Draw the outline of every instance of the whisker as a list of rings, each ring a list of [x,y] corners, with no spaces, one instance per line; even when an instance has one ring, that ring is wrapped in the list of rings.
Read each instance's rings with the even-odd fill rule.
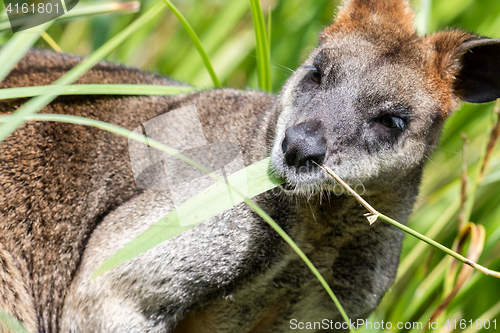
[[[296,72],[295,71],[285,66],[275,62],[271,61],[272,67],[276,69],[284,69],[292,73],[292,74]],[[262,57],[259,57],[255,55],[253,55],[251,56],[257,59],[262,59]]]
[[[285,69],[292,73],[292,74],[296,72],[295,71],[283,65],[277,63],[274,63],[272,64],[276,66],[271,66],[274,68],[279,69],[277,68]],[[280,67],[277,67],[278,66]]]
[[[432,164],[437,165],[433,160],[432,162],[432,159],[426,155],[424,153],[423,155],[424,157],[432,163]]]
[[[309,207],[311,212],[311,216],[312,215],[315,222],[318,223],[313,211],[312,206],[309,202]]]

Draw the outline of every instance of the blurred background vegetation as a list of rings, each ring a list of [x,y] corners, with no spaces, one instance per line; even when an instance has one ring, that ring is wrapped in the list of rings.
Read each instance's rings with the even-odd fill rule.
[[[500,149],[495,149],[481,181],[476,181],[484,150],[497,117],[493,110],[493,104],[479,105],[466,104],[447,121],[438,149],[430,158],[425,170],[421,194],[409,226],[449,247],[453,246],[459,232],[462,167],[464,156],[468,172],[467,198],[473,205],[469,220],[485,227],[486,239],[479,263],[500,271]],[[223,86],[239,89],[258,89],[255,34],[248,0],[183,0],[174,2],[198,35],[209,56]],[[370,320],[375,321],[407,322],[418,321],[426,323],[442,300],[446,298],[456,283],[449,272],[451,259],[409,236],[405,239],[398,280]],[[117,48],[107,59],[163,75],[201,87],[212,87],[213,83],[197,51],[182,26],[172,12],[166,11],[147,24]],[[271,17],[271,39],[272,83],[273,91],[277,93],[289,75],[306,57],[316,45],[318,32],[332,22],[338,1],[326,0],[261,0],[266,21]],[[418,12],[417,23],[420,33],[430,33],[447,28],[462,28],[489,37],[500,38],[500,0],[421,0],[412,2]],[[126,14],[122,13],[87,17],[54,23],[47,31],[48,35],[64,52],[87,56],[159,1],[143,0],[139,12]],[[474,272],[439,318],[441,327],[447,319],[467,320],[467,333],[475,332],[476,320],[482,317],[497,321],[497,330],[492,327],[487,332],[500,331],[500,280]],[[13,35],[8,30],[0,33],[0,44],[4,44]],[[44,38],[37,41],[37,47],[52,48]],[[467,144],[464,152],[462,133],[467,135]],[[441,333],[452,331],[454,324],[450,322],[450,329],[440,329]],[[80,1],[80,5],[104,2]],[[474,320],[472,330],[469,320]],[[374,329],[369,332],[382,332]],[[415,332],[420,330],[401,330]]]

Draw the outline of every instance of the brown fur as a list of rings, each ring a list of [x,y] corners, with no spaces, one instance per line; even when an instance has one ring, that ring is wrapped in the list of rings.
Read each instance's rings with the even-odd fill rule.
[[[453,90],[453,83],[461,68],[459,59],[457,56],[457,52],[466,41],[477,38],[475,35],[457,30],[452,31],[444,31],[423,38],[423,43],[429,59],[426,66],[422,69],[427,75],[431,83],[430,91],[434,91],[441,105],[441,112],[446,116],[450,114],[457,106],[457,92]]]
[[[36,315],[34,310],[33,301],[27,291],[31,289],[24,283],[30,280],[22,276],[21,273],[14,263],[14,261],[10,253],[5,250],[4,246],[0,242],[0,309],[13,315],[21,321],[28,330],[35,331],[36,327]],[[0,332],[4,332],[8,329],[0,323]]]
[[[379,38],[390,39],[395,41],[399,39],[407,40],[411,37],[416,37],[413,22],[414,15],[407,1],[395,0],[380,0],[376,1],[366,0],[355,0],[353,1],[345,1],[344,5],[339,11],[334,24],[325,29],[320,35],[320,41],[321,41],[336,33],[342,32],[347,33],[354,31]]]

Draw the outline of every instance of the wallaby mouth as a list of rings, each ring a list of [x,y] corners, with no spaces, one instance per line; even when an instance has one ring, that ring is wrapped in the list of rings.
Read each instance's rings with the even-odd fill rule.
[[[281,173],[287,181],[280,186],[285,190],[300,190],[301,188],[308,189],[313,187],[318,190],[322,188],[326,184],[323,172],[318,166],[316,166],[307,171],[302,171],[299,173],[292,169],[288,169]]]

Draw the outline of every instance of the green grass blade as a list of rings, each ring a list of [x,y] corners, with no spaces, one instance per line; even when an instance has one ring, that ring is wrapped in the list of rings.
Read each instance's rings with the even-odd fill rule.
[[[25,121],[25,117],[29,115],[37,112],[56,98],[66,85],[70,84],[75,81],[112,51],[129,36],[146,23],[153,17],[161,12],[165,7],[160,3],[155,6],[136,20],[121,32],[106,43],[101,47],[55,82],[52,89],[48,94],[39,96],[30,100],[22,106],[14,113],[11,121],[0,126],[0,142],[22,125]]]
[[[229,209],[235,205],[244,202],[244,198],[240,196],[233,197],[233,202],[227,199],[227,184],[219,182],[186,201],[156,223],[150,227],[143,233],[109,258],[94,272],[93,276],[97,276],[108,270],[114,268],[163,242],[200,223]],[[270,159],[268,158],[232,174],[228,178],[228,182],[231,186],[231,189],[235,189],[242,193],[242,189],[248,186],[248,191],[247,198],[251,198],[257,195],[267,191],[285,182],[270,175],[269,168]],[[178,218],[178,212],[182,212],[183,222],[182,227]]]
[[[141,5],[140,1],[130,1],[126,2],[112,1],[110,2],[100,1],[98,2],[80,2],[69,12],[62,17],[60,17],[61,20],[70,19],[87,16],[109,14],[118,12],[123,13],[135,13],[139,12]]]
[[[0,81],[3,80],[17,63],[39,38],[41,33],[47,29],[53,22],[48,22],[44,24],[25,31],[16,33],[5,46],[3,46],[0,52],[0,69]]]
[[[240,21],[247,13],[248,8],[245,1],[234,1],[226,4],[220,13],[218,13],[214,20],[203,32],[200,37],[201,42],[205,50],[212,60],[213,68],[218,74],[218,78],[222,83],[224,80],[221,74],[221,69],[217,67],[214,57],[215,52],[222,49],[238,32],[237,28]],[[175,66],[171,74],[173,78],[182,78],[196,85],[196,81],[193,81],[193,78],[199,75],[204,75],[207,73],[203,69],[204,64],[197,61],[200,57],[197,49],[192,47],[183,57],[182,62]]]
[[[272,14],[271,7],[269,7],[268,15],[267,30],[268,46],[269,50],[271,50],[271,46],[272,44],[271,40],[272,36]]]
[[[80,2],[69,12],[55,19],[55,21],[62,22],[88,16],[98,15],[102,15],[119,12],[122,13],[134,13],[139,11],[140,7],[140,1],[120,2],[106,2],[98,2],[86,3]],[[10,23],[6,15],[5,16],[0,19],[0,31],[11,30],[11,25],[22,25],[25,20],[31,19],[31,17],[14,19]]]
[[[253,20],[256,40],[256,47],[259,85],[263,91],[272,92],[271,72],[270,53],[269,44],[267,36],[263,14],[259,0],[250,0],[252,16]]]
[[[398,274],[396,279],[396,283],[405,275],[407,274],[411,267],[419,263],[418,259],[423,257],[425,252],[429,250],[425,242],[419,242],[401,261],[401,263],[398,269]],[[439,234],[446,226],[452,218],[456,216],[460,206],[460,201],[458,196],[443,214],[438,218],[436,220],[431,229],[429,229],[425,236],[431,239],[435,239]]]
[[[467,188],[467,198],[465,208],[464,217],[464,221],[469,221],[473,210],[473,207],[476,201],[476,197],[477,191],[481,181],[481,171],[487,162],[485,158],[487,154],[488,146],[490,135],[483,139],[481,151],[479,158],[479,163],[472,167],[471,170],[467,170],[469,181]],[[490,131],[488,132],[492,132],[494,124],[492,119],[489,125]],[[494,108],[492,108],[493,113],[495,113]]]
[[[185,29],[201,56],[205,65],[211,76],[214,84],[217,87],[221,87],[220,81],[217,77],[206,52],[205,51],[198,37],[195,32],[187,21],[170,0],[163,0],[170,10],[174,13]]]
[[[197,91],[198,89],[193,87],[181,86],[142,85],[127,84],[77,84],[62,87],[58,95],[175,95]],[[24,87],[0,89],[0,99],[6,99],[23,98],[43,95],[50,92],[54,87],[51,85],[44,86]]]
[[[254,45],[255,41],[253,31],[243,31],[240,33],[236,34],[226,42],[214,56],[213,61],[214,67],[218,69],[219,77],[223,81],[227,79],[230,75],[253,51],[255,47]],[[205,86],[210,83],[210,79],[206,73],[202,72],[191,81],[196,85],[201,86]]]

